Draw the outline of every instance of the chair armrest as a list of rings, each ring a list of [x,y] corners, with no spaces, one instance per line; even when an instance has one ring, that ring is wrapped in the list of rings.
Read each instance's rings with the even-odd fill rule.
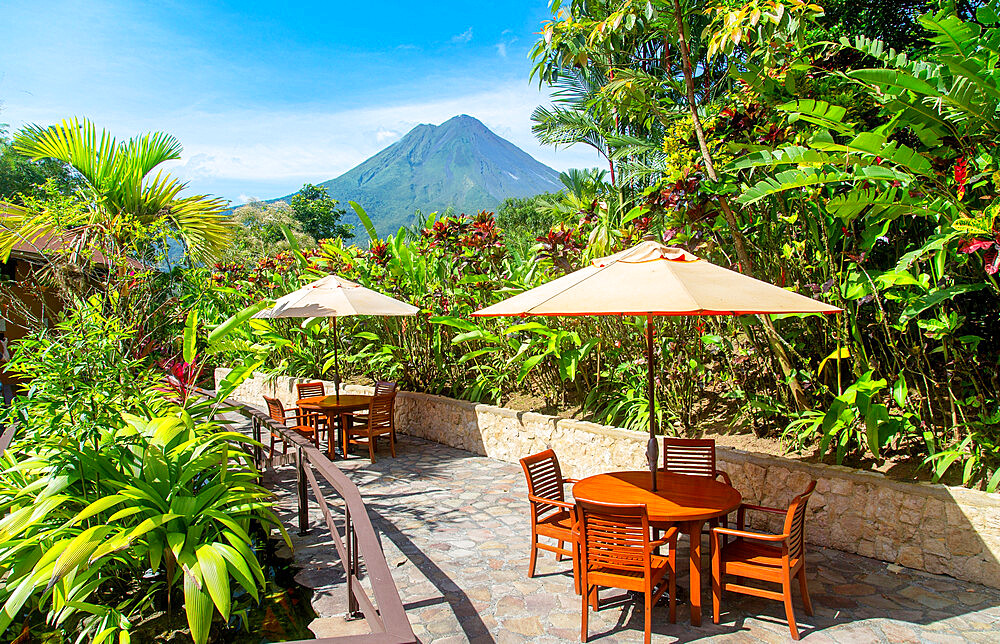
[[[710,530],[713,535],[724,535],[752,539],[760,541],[775,543],[785,542],[789,536],[784,534],[780,535],[774,535],[720,527],[715,527]]]
[[[580,479],[567,478],[563,478],[563,484],[574,484],[580,481],[578,480]]]
[[[666,545],[676,540],[679,531],[675,525],[666,530],[661,538],[650,542],[649,545],[654,548]]]
[[[756,511],[773,514],[784,515],[787,513],[787,509],[774,508],[763,506],[759,506],[748,504],[741,504],[737,510],[737,528],[742,530],[745,526],[745,515],[747,510],[751,510]]]
[[[787,514],[787,508],[773,508],[769,507],[752,505],[748,504],[741,504],[739,509],[746,510],[752,510],[766,512],[783,515]]]
[[[717,479],[721,477],[724,483],[732,488],[732,482],[729,476],[725,471],[721,470],[716,470],[714,478]]]
[[[528,497],[530,502],[556,506],[571,510],[573,510],[575,506],[573,504],[553,499],[549,499],[528,494]]]

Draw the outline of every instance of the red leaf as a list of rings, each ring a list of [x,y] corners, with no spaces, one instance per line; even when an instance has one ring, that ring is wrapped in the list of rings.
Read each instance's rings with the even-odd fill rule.
[[[1000,271],[1000,249],[994,247],[987,251],[984,258],[984,268],[987,274],[994,275]]]
[[[971,239],[963,242],[962,243],[959,248],[959,252],[967,254],[970,254],[979,250],[985,249],[990,247],[994,244],[994,240]]]

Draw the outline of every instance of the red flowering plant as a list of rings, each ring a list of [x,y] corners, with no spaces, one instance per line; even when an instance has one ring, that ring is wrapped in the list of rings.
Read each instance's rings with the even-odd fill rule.
[[[372,262],[381,267],[385,267],[388,263],[390,259],[389,247],[387,243],[383,241],[376,241],[371,243],[367,252]]]
[[[576,232],[575,228],[567,228],[559,226],[550,230],[547,235],[535,239],[539,244],[537,254],[539,258],[549,260],[564,273],[568,273],[574,270],[573,262],[578,259],[585,245],[574,238]]]
[[[171,403],[183,404],[187,399],[191,389],[199,378],[201,369],[197,364],[186,362],[182,359],[174,358],[158,361],[158,366],[166,373],[156,389],[164,394]]]

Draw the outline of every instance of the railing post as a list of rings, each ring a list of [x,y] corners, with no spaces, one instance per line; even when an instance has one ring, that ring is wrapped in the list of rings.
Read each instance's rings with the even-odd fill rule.
[[[356,619],[361,617],[359,604],[354,594],[353,584],[353,580],[357,572],[357,567],[356,563],[357,557],[357,545],[350,512],[345,500],[345,537],[347,556],[344,562],[344,568],[346,572],[347,582],[348,604],[347,619]]]
[[[299,522],[299,535],[304,536],[309,533],[308,510],[308,506],[305,470],[306,464],[305,459],[305,455],[301,446],[299,446],[296,453],[297,471],[298,516]]]
[[[251,419],[252,435],[253,439],[256,443],[253,448],[254,463],[259,472],[263,470],[263,461],[261,444],[262,440],[261,421],[256,417],[252,415]]]

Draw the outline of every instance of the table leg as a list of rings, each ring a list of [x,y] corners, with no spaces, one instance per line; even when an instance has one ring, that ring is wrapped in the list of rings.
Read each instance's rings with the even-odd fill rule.
[[[342,455],[345,460],[348,456],[347,429],[347,414],[341,414],[338,418],[339,441],[341,445]]]
[[[691,622],[693,626],[701,626],[701,538],[704,521],[688,521],[690,564],[690,592]]]
[[[327,430],[328,434],[327,439],[327,450],[328,458],[332,461],[336,459],[336,447],[337,443],[335,437],[336,432],[335,429],[335,424],[333,415],[327,414]]]

